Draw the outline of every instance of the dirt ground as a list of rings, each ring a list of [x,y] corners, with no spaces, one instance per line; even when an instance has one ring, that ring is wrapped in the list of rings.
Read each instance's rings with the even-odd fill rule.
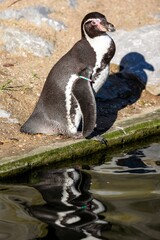
[[[1,25],[16,27],[37,35],[54,42],[55,46],[54,54],[50,57],[36,57],[27,53],[22,55],[23,56],[12,55],[6,52],[1,52],[0,65],[0,107],[10,113],[12,119],[16,118],[19,123],[12,123],[4,118],[0,118],[0,157],[13,156],[19,154],[26,153],[37,147],[47,145],[59,141],[67,141],[67,139],[56,136],[36,135],[32,136],[20,133],[20,127],[31,113],[39,96],[46,78],[50,70],[57,60],[71,48],[76,41],[80,39],[80,23],[85,14],[92,11],[98,11],[106,15],[109,22],[113,23],[117,29],[124,29],[129,31],[142,26],[158,23],[159,19],[155,17],[160,11],[160,0],[126,0],[122,1],[114,0],[109,0],[105,1],[97,0],[77,1],[78,5],[76,9],[69,7],[68,2],[63,0],[59,1],[47,0],[31,0],[33,1],[21,0],[17,1],[11,0],[6,0],[0,4],[0,11],[10,8],[11,9],[18,9],[33,5],[40,6],[38,5],[48,6],[55,11],[49,15],[55,19],[63,21],[67,27],[67,30],[56,32],[44,23],[39,27],[38,27],[22,18],[20,21],[10,20],[1,21]],[[151,94],[144,90],[141,96],[137,102],[124,108],[118,112],[117,119],[125,119],[138,114],[152,110],[160,107],[159,97]]]

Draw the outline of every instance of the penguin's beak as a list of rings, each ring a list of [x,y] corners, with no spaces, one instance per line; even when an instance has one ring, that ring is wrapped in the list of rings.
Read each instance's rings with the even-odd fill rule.
[[[106,21],[101,21],[101,28],[103,31],[107,31],[112,32],[116,30],[113,24],[110,23]]]
[[[112,24],[108,22],[107,21],[106,27],[107,31],[112,32],[116,31],[116,30],[113,24]]]

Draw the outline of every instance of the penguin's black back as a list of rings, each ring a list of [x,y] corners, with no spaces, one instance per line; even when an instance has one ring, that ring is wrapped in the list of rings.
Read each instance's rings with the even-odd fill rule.
[[[43,133],[51,130],[46,130],[46,129],[58,128],[56,129],[66,128],[66,107],[64,103],[66,102],[65,96],[66,86],[69,80],[73,74],[79,75],[81,71],[85,69],[87,65],[88,66],[93,67],[96,61],[96,57],[95,53],[90,45],[86,39],[83,38],[75,44],[53,67],[50,72],[47,78],[43,88],[39,99],[33,112],[29,118],[24,124],[21,128],[21,132],[25,132],[27,133],[34,134],[39,132]],[[66,132],[63,133],[66,134]]]

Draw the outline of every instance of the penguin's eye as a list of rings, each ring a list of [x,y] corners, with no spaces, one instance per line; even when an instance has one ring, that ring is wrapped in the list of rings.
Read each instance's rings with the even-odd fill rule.
[[[101,24],[101,20],[99,19],[92,19],[91,24],[91,25],[96,26],[100,25]]]
[[[91,21],[91,25],[95,26],[96,24],[97,26],[97,22],[95,21]]]

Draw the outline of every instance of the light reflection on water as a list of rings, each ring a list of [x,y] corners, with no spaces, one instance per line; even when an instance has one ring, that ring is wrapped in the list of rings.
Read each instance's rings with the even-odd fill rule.
[[[160,240],[160,143],[154,143],[149,146],[113,155],[110,157],[111,161],[107,161],[98,166],[90,166],[90,170],[83,170],[71,168],[63,168],[65,169],[39,171],[36,184],[27,183],[19,184],[4,183],[0,184],[0,240],[33,240],[40,239],[47,240],[56,239],[71,240],[85,239],[90,240],[99,239],[118,240],[116,239],[127,240],[139,240],[143,239],[148,240]]]

